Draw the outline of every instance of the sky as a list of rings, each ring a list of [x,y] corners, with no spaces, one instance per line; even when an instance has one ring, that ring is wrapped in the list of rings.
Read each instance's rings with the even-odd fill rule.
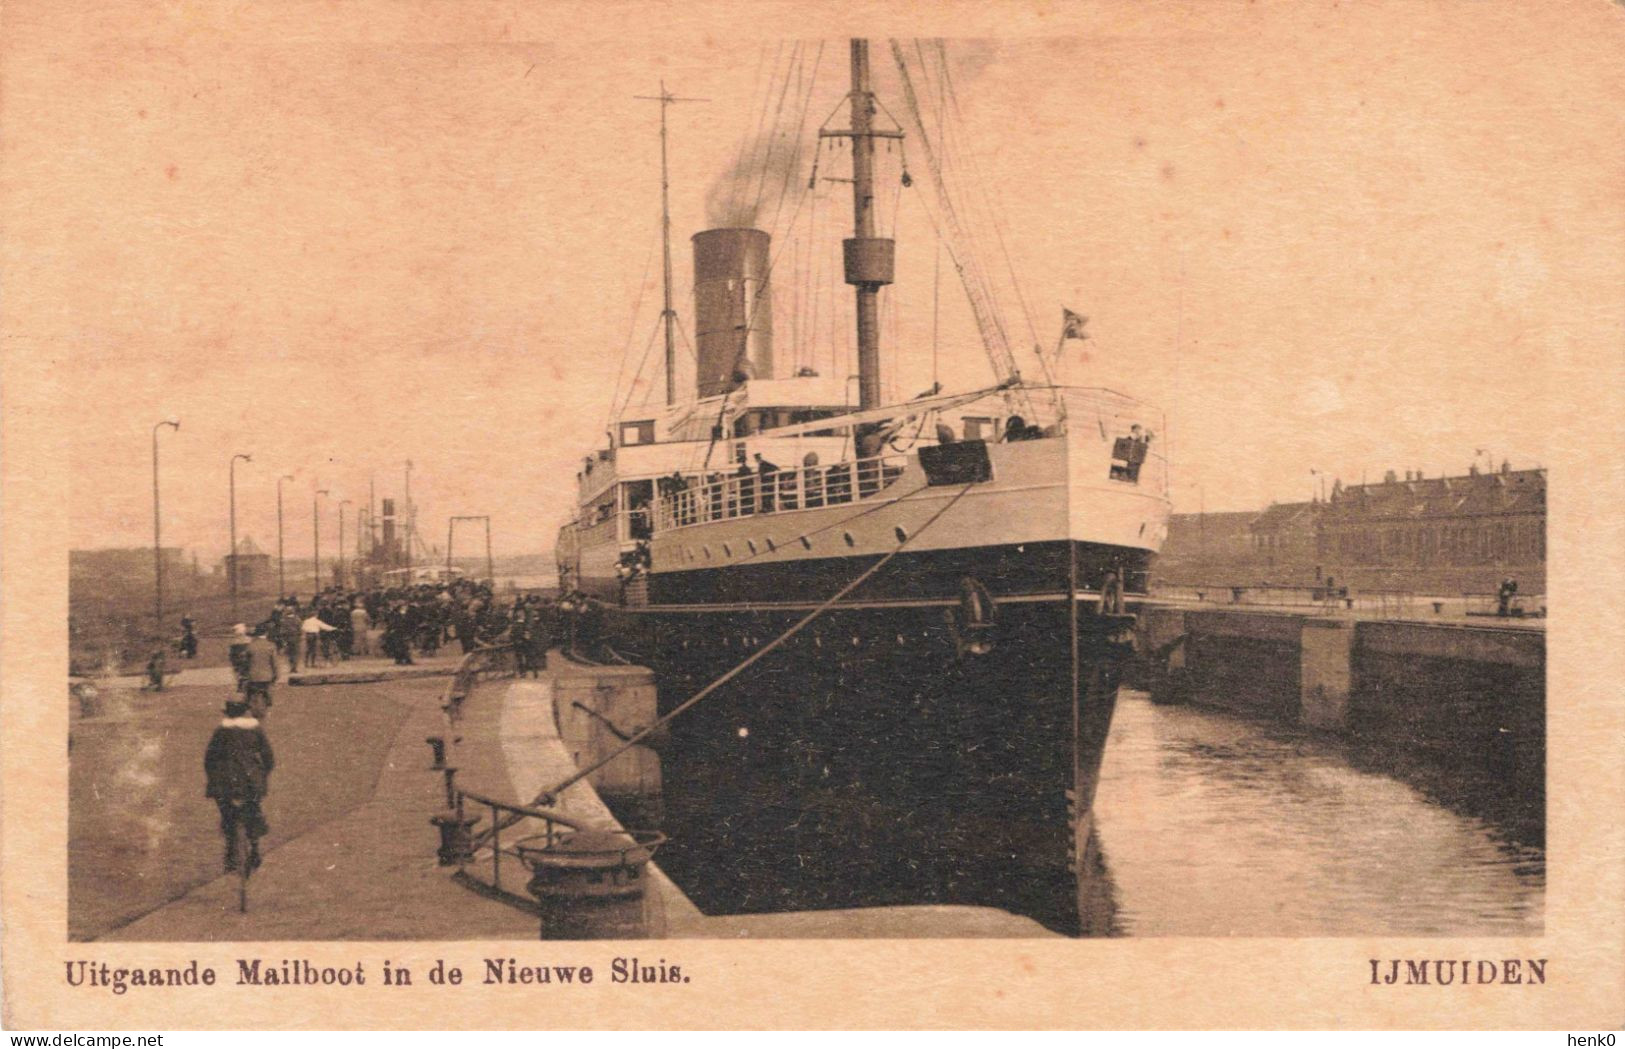
[[[1479,449],[1516,467],[1551,464],[1577,385],[1617,380],[1622,327],[1623,9],[1616,5],[941,5],[935,14],[786,5],[663,7],[402,3],[10,5],[3,63],[5,336],[15,364],[6,406],[51,413],[71,548],[151,543],[151,426],[168,417],[183,425],[161,436],[164,541],[215,558],[226,550],[229,460],[238,452],[237,532],[275,549],[275,480],[283,474],[289,556],[309,556],[314,491],[325,488],[322,548],[335,544],[337,501],[399,495],[407,459],[425,538],[443,544],[448,515],[492,514],[497,554],[544,553],[573,504],[575,470],[649,346],[658,317],[659,147],[657,87],[705,100],[671,108],[673,242],[679,316],[689,318],[688,236],[706,224],[706,199],[751,139],[771,69],[800,53],[811,128],[841,102],[848,32],[871,33],[881,103],[905,112],[886,37],[945,36],[979,182],[1002,214],[1007,249],[1040,342],[1055,339],[1063,305],[1089,316],[1090,341],[1067,344],[1065,380],[1127,391],[1161,406],[1178,510],[1237,510],[1311,496],[1315,470],[1350,482],[1388,470],[1463,473]],[[952,388],[991,380],[967,310],[931,235],[924,156],[908,153],[916,187],[897,192],[893,157],[882,160],[900,254],[898,285],[887,291],[889,388],[906,397],[941,377]],[[806,324],[779,338],[780,354],[843,366],[847,333]],[[839,185],[826,184],[806,202],[830,239],[845,235]],[[659,396],[660,374],[645,366],[630,401]],[[776,290],[780,325],[799,312],[787,279]],[[941,265],[940,349],[933,355],[933,279]],[[1029,343],[1020,303],[1007,295],[1009,328]]]

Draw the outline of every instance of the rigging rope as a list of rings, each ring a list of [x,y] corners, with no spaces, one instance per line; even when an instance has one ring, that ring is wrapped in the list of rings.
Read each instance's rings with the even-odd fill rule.
[[[754,138],[740,140],[733,171],[738,173],[743,171],[748,151],[753,151],[761,136],[762,125],[765,120],[769,92],[760,93],[761,111],[757,116]],[[740,191],[746,179],[734,178],[729,188],[728,203],[728,219],[737,213],[742,201]],[[766,46],[765,42],[759,54],[757,70],[753,77],[753,85],[760,82],[766,60]],[[784,44],[782,40],[777,45],[771,69],[776,71],[779,59],[783,52]],[[776,73],[769,76],[769,89]]]
[[[1000,250],[1004,257],[1011,282],[1026,320],[1030,335],[1035,346],[1039,341],[1034,323],[1007,247],[1004,232],[1005,220],[994,204],[974,151],[969,151],[970,163],[975,179],[984,199],[984,210],[991,221]],[[957,93],[953,83],[943,40],[935,41],[941,68],[944,88],[960,127],[964,127],[965,121]]]
[[[650,337],[637,370],[627,387],[624,398],[612,421],[618,419],[624,415],[634,393],[644,368],[647,364],[652,350],[656,342],[656,337],[662,329],[664,318],[662,317],[651,331]]]
[[[752,223],[760,212],[773,156],[779,140],[783,135],[783,118],[785,103],[789,93],[792,71],[799,75],[802,45],[798,42],[794,45],[790,59],[785,69],[773,120],[758,167],[759,171],[755,196],[751,209]]]
[[[979,282],[992,307],[992,315],[1005,345],[1013,360],[1014,356],[998,285],[993,276],[983,265],[983,260],[992,258],[981,223],[985,220],[978,213],[978,199],[972,192],[979,177],[975,162],[975,152],[964,141],[964,122],[955,105],[951,113],[949,103],[955,101],[945,52],[939,39],[934,52],[937,57],[938,102],[937,117],[944,147],[945,169],[953,171],[945,186],[952,202],[956,193],[959,201],[953,206],[954,217],[963,222],[965,231],[972,241],[971,259]],[[929,73],[923,49],[916,40],[916,51],[920,54],[923,76]]]
[[[897,42],[893,40],[892,47],[909,111],[921,130],[921,145],[941,201],[944,219],[952,239],[948,240],[951,254],[962,277],[974,316],[986,348],[994,364],[997,378],[1004,381],[1016,373],[1015,363],[990,304],[978,284],[973,263],[954,247],[955,240],[962,244],[971,239],[958,216],[944,177],[943,158],[933,143],[927,129],[905,56]]]
[[[919,132],[920,140],[938,200],[939,217],[926,209],[941,242],[948,248],[997,379],[1003,384],[1021,376],[1000,314],[995,288],[980,265],[975,231],[968,226],[954,197],[953,180],[947,177],[947,168],[955,165],[952,126],[945,107],[939,107],[936,122],[938,133],[934,140],[902,47],[895,39],[891,44],[909,114]],[[923,84],[929,86],[930,69],[918,41],[914,42]],[[1027,401],[1029,413],[1033,410],[1031,398],[1024,390],[1019,394]],[[947,87],[943,81],[937,89],[946,98]]]
[[[873,576],[894,558],[914,539],[928,530],[974,486],[974,482],[964,486],[913,533],[908,534],[890,551],[782,633],[696,693],[647,726],[637,731],[605,757],[576,772],[551,788],[540,792],[531,803],[533,807],[551,804],[558,794],[602,768],[706,698],[794,636]],[[524,817],[516,814],[503,823],[503,827],[510,826]],[[477,839],[482,843],[490,832]]]
[[[748,334],[753,328],[763,295],[771,290],[771,278],[792,238],[783,237],[770,258],[762,279],[748,301],[743,329],[747,335],[742,340],[729,369],[730,373],[738,370],[750,345]],[[700,469],[708,469],[717,441],[728,436],[721,433],[721,426],[730,403],[728,395],[724,395],[719,406],[717,422],[712,429]],[[809,194],[807,188],[802,188],[797,195],[796,204],[787,222],[787,228],[793,228]],[[797,126],[804,128],[806,116],[812,93],[812,84],[809,85]],[[788,191],[788,178],[784,186]]]
[[[626,335],[615,382],[609,402],[610,413],[604,424],[606,428],[615,422],[615,404],[621,394],[621,385],[630,356],[630,352],[643,296],[647,288],[648,277],[656,245],[661,241],[657,235],[651,241],[629,321]]]

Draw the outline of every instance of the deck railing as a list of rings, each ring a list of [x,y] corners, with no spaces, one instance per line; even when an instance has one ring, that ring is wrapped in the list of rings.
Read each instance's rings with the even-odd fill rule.
[[[661,530],[756,515],[820,508],[863,500],[885,491],[903,474],[910,456],[894,453],[865,459],[849,460],[826,466],[816,464],[782,468],[774,472],[730,475],[676,492],[663,492],[657,503],[656,520]]]

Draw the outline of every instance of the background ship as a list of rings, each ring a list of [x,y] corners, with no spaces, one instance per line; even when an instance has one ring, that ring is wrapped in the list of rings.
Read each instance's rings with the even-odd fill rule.
[[[588,592],[611,606],[594,654],[653,668],[670,730],[661,747],[667,848],[662,863],[706,911],[737,912],[904,903],[963,903],[1003,907],[1067,932],[1089,932],[1090,803],[1133,625],[1132,607],[1168,527],[1168,481],[1157,410],[1111,390],[1058,386],[1036,347],[1043,382],[1024,379],[969,245],[955,241],[954,194],[943,176],[945,150],[914,88],[933,71],[892,44],[914,138],[926,156],[942,226],[997,380],[983,388],[883,403],[880,299],[894,275],[895,240],[876,235],[875,144],[903,140],[872,92],[868,42],[850,42],[849,126],[818,133],[849,145],[853,220],[841,249],[845,282],[853,287],[858,402],[843,379],[775,360],[772,315],[773,238],[758,228],[715,228],[693,235],[696,396],[677,396],[668,219],[665,252],[667,403],[662,411],[623,414],[578,474],[579,514],[559,532],[560,586]],[[1068,312],[1058,346],[1081,334],[1082,319]],[[747,662],[749,666],[695,704],[689,700]]]

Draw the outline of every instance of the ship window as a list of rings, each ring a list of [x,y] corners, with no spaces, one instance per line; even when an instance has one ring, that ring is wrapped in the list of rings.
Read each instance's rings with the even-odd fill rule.
[[[812,550],[812,544],[810,538],[805,535],[800,537],[800,541],[805,550]]]
[[[849,532],[843,532],[843,538],[847,546],[854,547],[856,543],[854,536]]]
[[[655,427],[654,420],[638,420],[640,421],[621,422],[620,427],[620,444],[624,446],[633,446],[653,443],[655,439]]]
[[[776,545],[774,541],[771,537],[764,538],[764,541],[766,546],[769,551],[776,551]]]
[[[727,543],[722,544],[723,557],[731,557],[732,553],[730,545]]]
[[[897,539],[900,544],[906,542],[908,538],[908,532],[901,526],[894,527],[894,533]]]
[[[701,548],[705,559],[710,560],[712,555],[708,545]]]
[[[752,555],[758,553],[757,547],[753,540],[747,540],[747,545]]]

